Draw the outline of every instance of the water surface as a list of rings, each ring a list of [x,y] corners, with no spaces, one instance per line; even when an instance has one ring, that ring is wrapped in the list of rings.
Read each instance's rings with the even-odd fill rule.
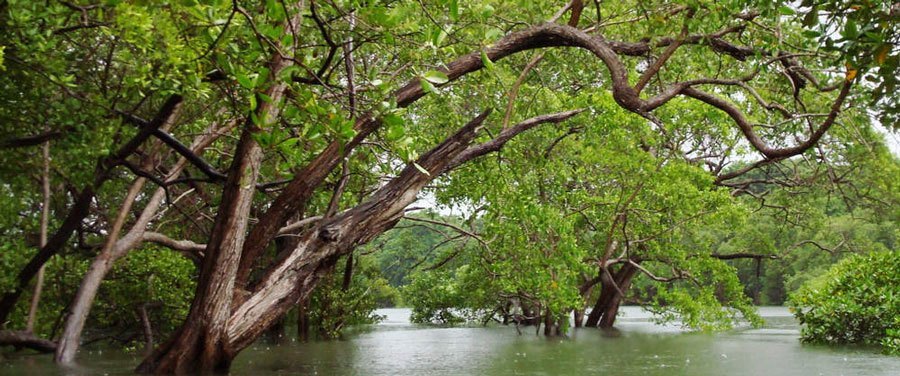
[[[719,334],[687,333],[674,326],[660,326],[652,323],[646,313],[635,307],[625,307],[616,333],[605,333],[595,329],[574,329],[567,338],[546,338],[536,335],[533,328],[524,328],[521,336],[511,326],[443,328],[410,324],[408,309],[379,310],[387,319],[379,325],[358,329],[339,341],[300,343],[294,342],[278,346],[260,344],[243,351],[233,364],[233,375],[278,375],[301,374],[342,375],[573,375],[588,374],[633,375],[900,375],[900,357],[881,356],[877,349],[856,347],[835,348],[800,344],[798,326],[784,307],[762,307],[759,312],[767,321],[762,329],[742,328]],[[6,354],[6,360],[0,360],[0,374],[129,374],[140,360],[138,356],[120,352],[102,352],[88,350],[79,355],[82,366],[76,369],[61,370],[52,365],[50,357],[45,355]]]

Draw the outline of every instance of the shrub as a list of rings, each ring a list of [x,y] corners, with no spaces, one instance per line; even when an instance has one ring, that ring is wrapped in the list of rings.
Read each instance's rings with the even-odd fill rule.
[[[900,354],[900,251],[881,251],[863,255],[853,255],[836,264],[823,275],[808,282],[790,297],[789,303],[795,315],[802,325],[801,340],[805,342],[836,344],[858,344],[881,345],[887,353]]]

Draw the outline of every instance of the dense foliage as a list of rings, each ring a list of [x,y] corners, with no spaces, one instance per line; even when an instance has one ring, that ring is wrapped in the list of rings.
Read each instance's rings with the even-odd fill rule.
[[[196,268],[190,261],[170,250],[149,246],[123,258],[102,283],[85,339],[89,343],[100,342],[133,349],[142,349],[148,338],[141,317],[143,311],[148,321],[150,333],[156,341],[166,338],[181,325],[188,311],[196,283]],[[45,269],[47,285],[42,294],[42,308],[39,312],[35,333],[51,338],[58,332],[68,308],[67,304],[71,301],[90,261],[77,255],[55,258]],[[28,311],[28,305],[22,305],[12,318],[10,327],[23,327]],[[16,255],[15,251],[1,254],[2,257]]]
[[[886,148],[873,114],[889,129],[896,117],[897,7],[888,2],[689,1],[396,1],[320,0],[60,1],[0,0],[0,329],[22,329],[37,314],[36,334],[57,341],[56,361],[70,364],[84,338],[132,338],[139,318],[146,339],[177,333],[143,361],[140,371],[158,373],[226,372],[236,354],[292,316],[302,331],[311,328],[330,339],[352,324],[373,322],[372,309],[398,302],[398,286],[419,321],[491,320],[544,325],[546,335],[562,334],[570,323],[611,328],[621,303],[637,303],[693,329],[721,329],[741,320],[757,321],[751,302],[778,302],[790,290],[847,254],[896,248],[898,161]],[[412,213],[419,197],[429,197],[424,206],[457,210],[464,218]],[[47,277],[45,303],[25,307],[43,269]],[[760,274],[760,261],[782,263]],[[399,225],[400,233],[377,239]]]
[[[803,326],[802,339],[811,343],[847,344],[856,343],[882,346],[886,352],[900,354],[900,252],[895,250],[873,252],[866,255],[853,255],[836,264],[825,273],[810,281],[790,297],[790,306]]]

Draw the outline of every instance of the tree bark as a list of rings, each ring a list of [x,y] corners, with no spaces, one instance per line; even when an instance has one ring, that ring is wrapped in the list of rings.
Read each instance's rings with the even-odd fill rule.
[[[231,307],[235,272],[240,255],[239,250],[243,243],[263,150],[255,142],[249,125],[242,133],[222,196],[221,204],[202,265],[196,296],[184,325],[170,342],[158,349],[139,366],[139,371],[161,373],[207,373],[227,371],[233,356],[227,346],[224,330]]]
[[[585,315],[585,310],[583,309],[576,309],[574,310],[573,311],[573,320],[574,326],[575,328],[579,328],[583,327],[584,323]]]
[[[184,325],[171,341],[157,349],[138,366],[138,372],[171,373],[206,373],[227,371],[236,352],[230,348],[225,333],[226,326],[233,304],[240,304],[235,298],[235,282],[249,222],[252,203],[264,151],[254,139],[254,134],[260,131],[261,124],[254,124],[251,117],[247,117],[223,191],[215,222],[204,256],[194,301]],[[276,55],[271,62],[270,81],[275,82],[265,93],[271,100],[261,102],[257,110],[257,119],[277,119],[280,112],[279,104],[288,86],[277,78],[283,69],[292,65],[291,61]],[[298,12],[290,22],[299,25],[300,17]]]
[[[111,269],[116,261],[125,255],[142,241],[148,225],[159,209],[165,196],[165,189],[160,186],[148,201],[140,215],[128,232],[121,239],[119,236],[134,203],[147,181],[145,177],[140,177],[133,183],[125,197],[116,219],[105,242],[104,246],[92,262],[77,291],[69,310],[55,356],[55,362],[64,364],[73,362],[79,346],[81,334],[102,281]],[[150,169],[160,158],[161,150],[155,150],[161,145],[158,141],[147,148],[149,158],[144,164],[143,169]],[[159,128],[165,132],[173,126],[182,106],[176,105]],[[187,159],[182,157],[171,170],[165,181],[170,181],[178,176],[187,164]],[[200,152],[215,135],[204,140],[204,136],[199,136],[194,145]]]

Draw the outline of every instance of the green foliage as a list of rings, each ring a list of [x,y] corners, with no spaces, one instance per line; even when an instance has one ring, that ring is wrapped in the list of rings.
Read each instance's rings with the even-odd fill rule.
[[[415,323],[451,325],[485,320],[493,314],[492,297],[489,293],[490,286],[485,284],[480,273],[467,265],[463,265],[451,271],[442,270],[433,272],[417,273],[410,276],[411,283],[403,288],[404,301],[413,308],[410,320]]]
[[[95,305],[91,312],[92,330],[107,333],[118,331],[140,333],[140,323],[137,311],[143,307],[147,310],[154,332],[164,339],[179,327],[190,310],[190,303],[196,288],[195,276],[198,271],[193,263],[173,251],[150,246],[135,250],[119,261],[101,285]],[[140,342],[143,338],[138,336],[136,340]]]
[[[859,75],[871,84],[871,99],[877,109],[877,114],[882,124],[897,130],[900,123],[900,104],[895,93],[900,75],[900,50],[896,47],[900,41],[900,27],[897,18],[900,12],[896,3],[891,1],[879,1],[859,2],[840,0],[803,0],[797,18],[805,29],[804,35],[816,39],[822,50],[835,53],[847,64],[848,77]]]
[[[324,281],[319,284],[310,300],[309,312],[311,325],[317,330],[319,338],[324,339],[339,338],[345,329],[351,326],[377,323],[383,318],[373,313],[376,308],[395,305],[398,301],[399,294],[381,275],[380,271],[374,263],[367,257],[355,258],[351,280],[348,286],[343,285],[346,262],[346,258],[341,259],[335,272],[330,274]]]
[[[803,326],[801,334],[804,341],[817,343],[844,344],[856,343],[872,345],[881,344],[886,352],[900,353],[900,337],[897,332],[900,328],[900,252],[893,250],[873,252],[865,255],[856,255],[846,258],[829,269],[826,273],[807,283],[789,299],[794,314]]]
[[[709,34],[741,25],[741,33],[727,33],[720,39],[758,51],[800,50],[800,59],[821,48],[828,57],[803,59],[811,75],[826,84],[842,83],[844,62],[868,81],[876,105],[844,113],[815,151],[771,167],[790,169],[798,159],[834,162],[824,172],[813,166],[802,172],[809,184],[837,191],[822,175],[862,182],[844,195],[854,202],[873,195],[881,204],[842,207],[816,189],[803,203],[793,191],[774,192],[753,183],[745,190],[801,214],[785,218],[754,212],[757,203],[714,181],[723,163],[757,159],[730,117],[695,100],[675,98],[646,118],[624,110],[609,92],[610,79],[594,55],[577,48],[526,50],[493,62],[484,51],[506,34],[548,21],[559,1],[307,1],[297,10],[287,2],[173,1],[118,1],[76,2],[11,0],[0,3],[0,142],[51,132],[61,135],[51,141],[53,194],[51,228],[56,228],[78,190],[93,183],[98,162],[139,130],[122,119],[123,112],[149,120],[170,93],[184,96],[182,112],[169,132],[185,144],[215,123],[228,131],[201,156],[220,172],[232,165],[234,143],[247,124],[263,152],[259,183],[289,179],[333,141],[344,143],[356,136],[355,121],[365,115],[380,119],[383,126],[347,154],[347,174],[332,174],[303,206],[304,216],[323,214],[342,175],[350,176],[337,210],[359,204],[405,165],[486,108],[508,108],[508,116],[496,110],[475,142],[484,142],[518,121],[556,111],[586,109],[582,115],[562,124],[548,124],[521,134],[499,153],[482,158],[432,182],[439,204],[474,210],[470,219],[437,218],[482,234],[482,241],[462,240],[435,226],[407,224],[363,250],[381,249],[375,260],[358,253],[350,285],[343,285],[342,261],[312,296],[310,315],[323,337],[336,338],[346,326],[374,322],[373,309],[406,301],[415,309],[414,321],[451,323],[486,319],[515,300],[556,318],[589,305],[597,296],[581,292],[579,285],[597,276],[597,264],[615,259],[640,262],[642,269],[627,298],[653,308],[663,320],[680,320],[693,329],[721,329],[741,317],[757,322],[739,279],[749,276],[748,265],[717,260],[712,253],[779,254],[804,239],[874,250],[897,247],[898,163],[872,135],[866,111],[875,107],[890,123],[897,75],[896,28],[890,3],[863,7],[844,1],[786,3],[782,1],[620,1],[585,10],[579,27],[611,41],[657,43],[682,33]],[[807,90],[795,94],[771,54],[732,59],[721,47],[687,43],[680,48],[640,94],[644,100],[660,94],[667,83],[713,77],[741,77],[755,70],[752,93],[737,85],[717,85],[711,90],[742,109],[761,137],[781,147],[806,137],[808,117],[788,118],[757,106],[752,97],[813,113],[825,111],[832,95]],[[148,305],[156,331],[171,333],[187,310],[197,270],[174,253],[147,246],[122,260],[104,284],[90,322],[93,333],[135,332],[135,307]],[[13,287],[15,274],[34,252],[40,207],[35,181],[40,162],[32,147],[0,152],[0,291]],[[76,246],[69,245],[47,268],[50,281],[38,332],[49,335],[91,258],[90,246],[103,243],[115,208],[134,172],[119,166],[99,193]],[[158,230],[203,242],[218,210],[220,186],[198,181],[171,185],[165,212],[152,221]],[[839,259],[804,244],[788,257],[784,267],[765,271],[780,296]],[[469,53],[486,67],[452,83],[444,71],[449,61]],[[419,83],[429,94],[410,108],[399,108],[393,93],[406,82]],[[661,48],[644,55],[619,57],[633,83]],[[252,215],[265,212],[280,185],[256,195]],[[158,154],[147,144],[128,161],[138,166]],[[175,162],[165,151],[148,171],[155,175]],[[734,15],[758,7],[763,13],[751,25]],[[282,82],[286,96],[277,101],[262,92]],[[273,73],[272,55],[295,65]],[[522,69],[539,52],[544,59],[524,75]],[[290,31],[283,22],[292,14],[302,15]],[[21,303],[11,326],[21,326],[24,315]],[[798,217],[806,221],[789,230],[782,225]],[[354,63],[339,47],[353,44]],[[257,111],[269,104],[277,118]],[[184,176],[202,177],[192,165]],[[519,99],[507,104],[515,84]]]
[[[144,340],[139,311],[142,307],[146,309],[154,335],[158,338],[165,338],[179,327],[187,315],[195,289],[196,268],[194,264],[175,252],[151,246],[146,246],[132,252],[117,262],[113,269],[103,282],[90,314],[85,337],[89,339],[98,338],[130,348],[140,347]],[[45,268],[45,283],[39,308],[35,333],[49,339],[67,306],[72,299],[91,260],[75,254],[52,258]],[[10,319],[9,327],[23,327],[28,313],[28,304],[20,304]],[[13,278],[27,259],[16,263],[0,265],[2,275]],[[5,261],[10,256],[29,256],[28,252],[1,252],[0,259]],[[21,298],[26,302],[30,300],[30,290]]]

